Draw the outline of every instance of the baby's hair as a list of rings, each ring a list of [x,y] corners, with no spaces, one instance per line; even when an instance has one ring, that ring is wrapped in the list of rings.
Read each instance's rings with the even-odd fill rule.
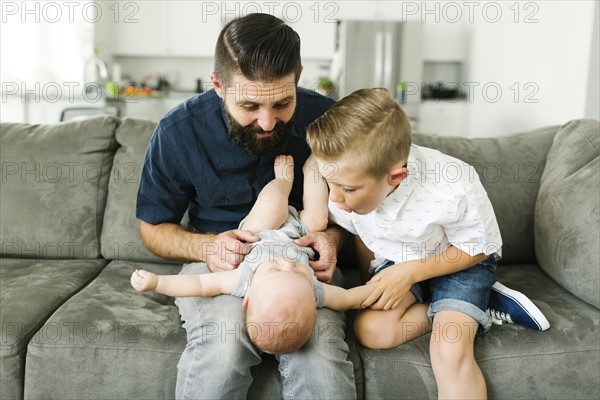
[[[309,340],[316,321],[316,303],[313,289],[311,285],[305,285],[301,283],[293,285],[294,290],[291,294],[286,290],[284,285],[279,286],[275,283],[266,288],[267,284],[263,284],[260,291],[253,293],[249,300],[246,312],[246,328],[251,341],[260,350],[272,354],[288,354],[297,351]]]

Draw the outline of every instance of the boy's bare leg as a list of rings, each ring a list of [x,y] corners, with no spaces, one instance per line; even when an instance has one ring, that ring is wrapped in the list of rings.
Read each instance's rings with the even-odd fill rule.
[[[366,309],[358,312],[354,324],[356,335],[360,343],[367,348],[378,349],[387,349],[392,348],[428,333],[431,329],[431,325],[427,316],[428,304],[416,304],[416,298],[410,291],[397,307],[390,310],[376,310]]]
[[[307,227],[309,232],[323,231],[326,230],[328,221],[328,189],[327,184],[319,172],[316,158],[312,154],[303,166],[303,175],[304,179],[303,188],[303,209],[299,214],[301,220]]]
[[[479,323],[471,317],[455,310],[445,310],[437,313],[434,318],[434,324],[430,342],[430,354],[432,366],[438,389],[438,398],[449,399],[487,399],[486,385],[483,375],[474,357],[474,342]]]
[[[292,156],[286,155],[276,156],[274,164],[275,179],[268,183],[261,191],[254,205],[245,220],[241,228],[245,230],[249,230],[255,233],[267,230],[280,228],[288,217],[288,198],[292,188],[294,177],[294,161]]]

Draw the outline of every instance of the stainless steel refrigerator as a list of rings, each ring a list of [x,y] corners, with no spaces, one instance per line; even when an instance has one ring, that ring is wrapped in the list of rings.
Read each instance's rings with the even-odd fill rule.
[[[423,24],[418,22],[367,21],[342,20],[338,22],[337,49],[332,68],[332,77],[339,83],[339,96],[342,97],[360,88],[381,87],[387,88],[393,96],[400,100],[401,95],[396,88],[402,82],[407,82],[419,85],[422,80],[423,68],[422,46],[423,42]],[[420,103],[420,96],[406,96],[404,105],[410,115],[417,115],[415,107]]]

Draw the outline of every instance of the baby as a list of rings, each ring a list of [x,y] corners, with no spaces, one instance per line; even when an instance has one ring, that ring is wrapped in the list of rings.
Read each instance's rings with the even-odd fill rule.
[[[317,171],[315,159],[311,156],[303,166],[304,181],[303,202],[305,208],[299,212],[287,204],[294,177],[292,156],[277,156],[274,164],[275,178],[262,189],[255,204],[248,215],[240,224],[240,228],[256,233],[262,240],[252,244],[253,248],[238,268],[228,271],[198,275],[157,275],[144,270],[137,270],[132,274],[131,285],[140,292],[151,290],[174,297],[232,295],[243,298],[242,304],[246,309],[246,328],[253,343],[262,351],[273,354],[288,354],[301,348],[311,336],[316,319],[316,307],[325,307],[337,310],[367,307],[363,303],[373,290],[368,286],[360,286],[348,290],[318,281],[308,261],[315,256],[314,250],[308,247],[300,247],[293,241],[313,231],[325,230],[328,219],[328,187]]]

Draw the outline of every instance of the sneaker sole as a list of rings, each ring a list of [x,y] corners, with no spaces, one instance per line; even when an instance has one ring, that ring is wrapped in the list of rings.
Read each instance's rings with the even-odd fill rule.
[[[490,288],[496,292],[507,296],[520,305],[524,311],[528,314],[537,325],[539,330],[544,331],[550,328],[550,323],[536,305],[528,298],[520,292],[510,289],[498,282],[497,282]]]

